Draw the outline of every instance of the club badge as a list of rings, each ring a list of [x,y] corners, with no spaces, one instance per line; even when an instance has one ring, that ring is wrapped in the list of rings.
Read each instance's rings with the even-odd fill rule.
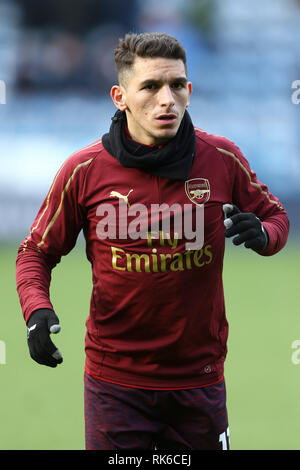
[[[185,190],[186,194],[190,201],[197,205],[201,205],[205,203],[209,200],[210,194],[210,188],[209,181],[204,178],[194,178],[185,181]]]

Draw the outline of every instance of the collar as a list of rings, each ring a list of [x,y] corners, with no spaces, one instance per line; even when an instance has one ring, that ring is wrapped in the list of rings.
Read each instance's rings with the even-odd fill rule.
[[[128,135],[126,112],[118,110],[112,118],[112,122],[108,133],[104,134],[102,138],[102,142],[105,149],[118,160],[121,165],[128,168],[135,168],[153,175],[178,180],[187,180],[194,160],[196,146],[196,140],[194,127],[190,117],[186,110],[177,133],[168,143],[163,146],[157,147],[144,145],[133,140]]]

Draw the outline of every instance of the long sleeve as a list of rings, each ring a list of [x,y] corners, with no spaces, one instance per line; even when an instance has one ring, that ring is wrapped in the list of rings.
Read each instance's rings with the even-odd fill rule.
[[[19,248],[16,263],[16,283],[23,315],[26,322],[33,311],[39,308],[53,308],[49,296],[49,290],[51,279],[51,271],[60,261],[61,257],[71,251],[84,224],[84,210],[81,193],[84,186],[85,171],[92,159],[75,156],[69,157],[57,173],[46,197],[31,227],[30,233],[21,244]]]
[[[218,150],[230,157],[230,170],[233,180],[232,203],[239,207],[241,211],[254,213],[262,222],[264,227],[268,233],[269,241],[267,248],[259,254],[265,256],[273,255],[281,250],[285,245],[287,241],[289,232],[289,220],[286,211],[277,197],[272,194],[266,185],[258,180],[255,172],[251,169],[248,161],[237,146],[231,145],[231,151],[219,148]]]

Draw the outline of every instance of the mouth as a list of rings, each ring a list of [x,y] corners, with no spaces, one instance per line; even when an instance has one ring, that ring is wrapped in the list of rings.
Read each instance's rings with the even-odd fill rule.
[[[177,119],[177,115],[173,114],[162,114],[156,118],[157,121],[163,125],[171,125],[175,123]]]

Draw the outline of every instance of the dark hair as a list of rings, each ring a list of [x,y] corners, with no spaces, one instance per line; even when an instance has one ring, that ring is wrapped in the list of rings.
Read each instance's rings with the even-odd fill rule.
[[[180,59],[184,62],[185,70],[187,70],[186,59],[186,51],[180,42],[172,36],[164,33],[152,32],[148,32],[139,34],[131,33],[126,34],[124,38],[120,39],[119,43],[114,52],[115,64],[118,77],[122,77],[122,74],[130,69],[133,65],[136,57],[149,58],[161,58]]]

